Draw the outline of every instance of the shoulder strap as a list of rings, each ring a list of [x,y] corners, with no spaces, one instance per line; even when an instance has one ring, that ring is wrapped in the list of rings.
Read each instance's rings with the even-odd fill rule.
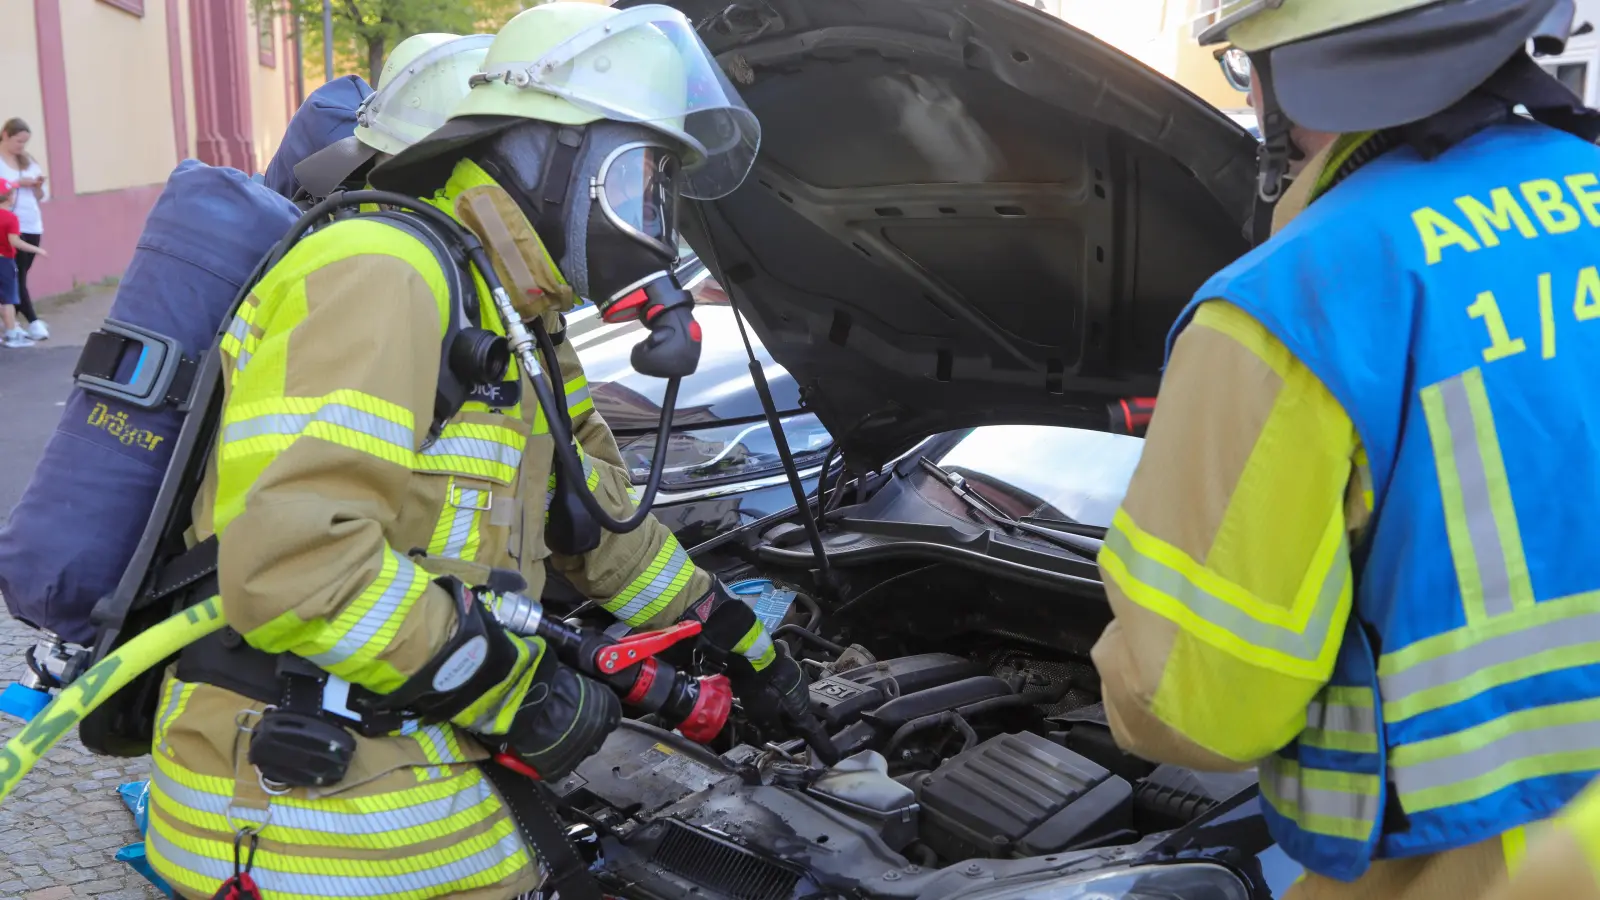
[[[464,245],[457,234],[441,234],[438,228],[422,217],[406,211],[388,209],[360,214],[364,218],[380,220],[412,235],[432,250],[441,267],[448,286],[450,312],[442,339],[435,403],[427,444],[437,439],[446,423],[458,412],[473,388],[454,373],[450,365],[450,350],[463,329],[481,327],[481,311],[476,289],[470,274],[470,265]]]

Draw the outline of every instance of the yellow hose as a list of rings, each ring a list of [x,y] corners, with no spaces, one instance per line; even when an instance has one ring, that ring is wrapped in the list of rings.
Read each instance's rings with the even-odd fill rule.
[[[89,669],[67,686],[18,734],[0,749],[0,799],[1,803],[46,752],[80,721],[139,674],[159,664],[189,644],[225,626],[219,598],[213,597],[175,615],[142,633]]]

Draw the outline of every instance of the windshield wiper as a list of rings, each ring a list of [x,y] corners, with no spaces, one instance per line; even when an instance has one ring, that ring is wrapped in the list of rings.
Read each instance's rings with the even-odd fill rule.
[[[1019,531],[1046,541],[1062,548],[1093,557],[1097,555],[1103,542],[1094,538],[1049,529],[1015,519],[1002,511],[969,487],[964,477],[941,467],[923,456],[918,463],[932,474],[975,512],[1009,535],[1016,535]]]

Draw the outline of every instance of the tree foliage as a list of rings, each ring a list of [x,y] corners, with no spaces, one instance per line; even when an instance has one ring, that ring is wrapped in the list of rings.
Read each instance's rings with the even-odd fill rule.
[[[439,32],[462,34],[493,31],[526,6],[536,5],[532,0],[331,0],[336,67],[338,72],[361,71],[374,86],[388,52],[404,38],[420,33]],[[299,20],[307,61],[321,58],[323,0],[254,0],[256,15],[280,13]]]

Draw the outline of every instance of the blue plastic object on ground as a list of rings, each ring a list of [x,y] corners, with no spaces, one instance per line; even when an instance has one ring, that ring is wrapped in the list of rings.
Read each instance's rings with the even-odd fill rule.
[[[12,716],[25,722],[30,721],[47,706],[52,697],[47,693],[26,687],[19,683],[11,683],[0,694],[0,713]]]
[[[763,623],[769,633],[776,630],[781,624],[795,598],[796,591],[779,589],[768,579],[750,579],[738,582],[728,587],[730,593],[752,606],[758,619]]]
[[[169,898],[176,896],[171,887],[155,873],[146,855],[145,845],[143,841],[124,846],[114,855],[117,860],[126,863]],[[148,829],[148,780],[120,785],[117,790],[123,801],[134,817],[137,828],[142,835]]]

